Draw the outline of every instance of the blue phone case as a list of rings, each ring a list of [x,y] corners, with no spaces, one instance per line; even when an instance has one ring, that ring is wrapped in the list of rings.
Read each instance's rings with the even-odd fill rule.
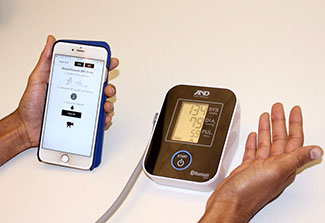
[[[101,105],[97,131],[95,147],[93,159],[93,163],[90,169],[91,170],[92,170],[100,165],[101,161],[103,144],[104,131],[105,119],[104,103],[105,103],[107,98],[104,92],[104,90],[108,83],[108,77],[107,75],[107,79],[104,83],[104,87],[103,88]],[[109,45],[105,42],[101,41],[93,41],[73,40],[59,40],[56,42],[65,42],[81,44],[88,45],[103,47],[108,51],[108,55],[106,67],[109,71],[110,62],[111,58],[111,53]]]

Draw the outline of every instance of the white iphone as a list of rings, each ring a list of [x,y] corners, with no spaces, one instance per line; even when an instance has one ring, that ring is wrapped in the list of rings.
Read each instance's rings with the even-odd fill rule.
[[[59,41],[54,45],[49,82],[48,86],[39,146],[38,155],[39,160],[46,163],[87,170],[91,169],[94,163],[96,140],[98,132],[100,110],[104,99],[102,98],[104,85],[107,80],[108,70],[106,66],[108,62],[110,54],[107,49],[103,47],[76,43],[63,42]]]

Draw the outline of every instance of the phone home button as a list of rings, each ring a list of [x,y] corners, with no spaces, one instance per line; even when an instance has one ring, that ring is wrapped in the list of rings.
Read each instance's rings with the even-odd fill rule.
[[[67,163],[69,160],[69,156],[65,154],[61,156],[61,158],[62,162]]]

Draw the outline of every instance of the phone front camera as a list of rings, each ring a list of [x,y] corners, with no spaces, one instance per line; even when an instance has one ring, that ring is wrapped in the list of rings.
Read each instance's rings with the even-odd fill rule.
[[[74,49],[71,50],[74,51]]]

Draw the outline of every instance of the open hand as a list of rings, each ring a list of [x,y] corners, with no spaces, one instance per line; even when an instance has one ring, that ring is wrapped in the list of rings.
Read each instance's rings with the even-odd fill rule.
[[[320,158],[323,154],[322,148],[315,146],[307,146],[303,147],[304,135],[303,137],[302,116],[300,107],[296,106],[291,110],[289,120],[289,135],[287,132],[284,113],[282,104],[278,103],[273,105],[271,113],[271,125],[269,120],[270,118],[268,113],[264,113],[260,116],[258,134],[254,133],[249,134],[247,139],[245,152],[242,164],[233,171],[216,189],[207,202],[206,211],[200,222],[248,222],[261,208],[281,194],[282,191],[294,181],[296,174],[296,170],[311,161]]]

